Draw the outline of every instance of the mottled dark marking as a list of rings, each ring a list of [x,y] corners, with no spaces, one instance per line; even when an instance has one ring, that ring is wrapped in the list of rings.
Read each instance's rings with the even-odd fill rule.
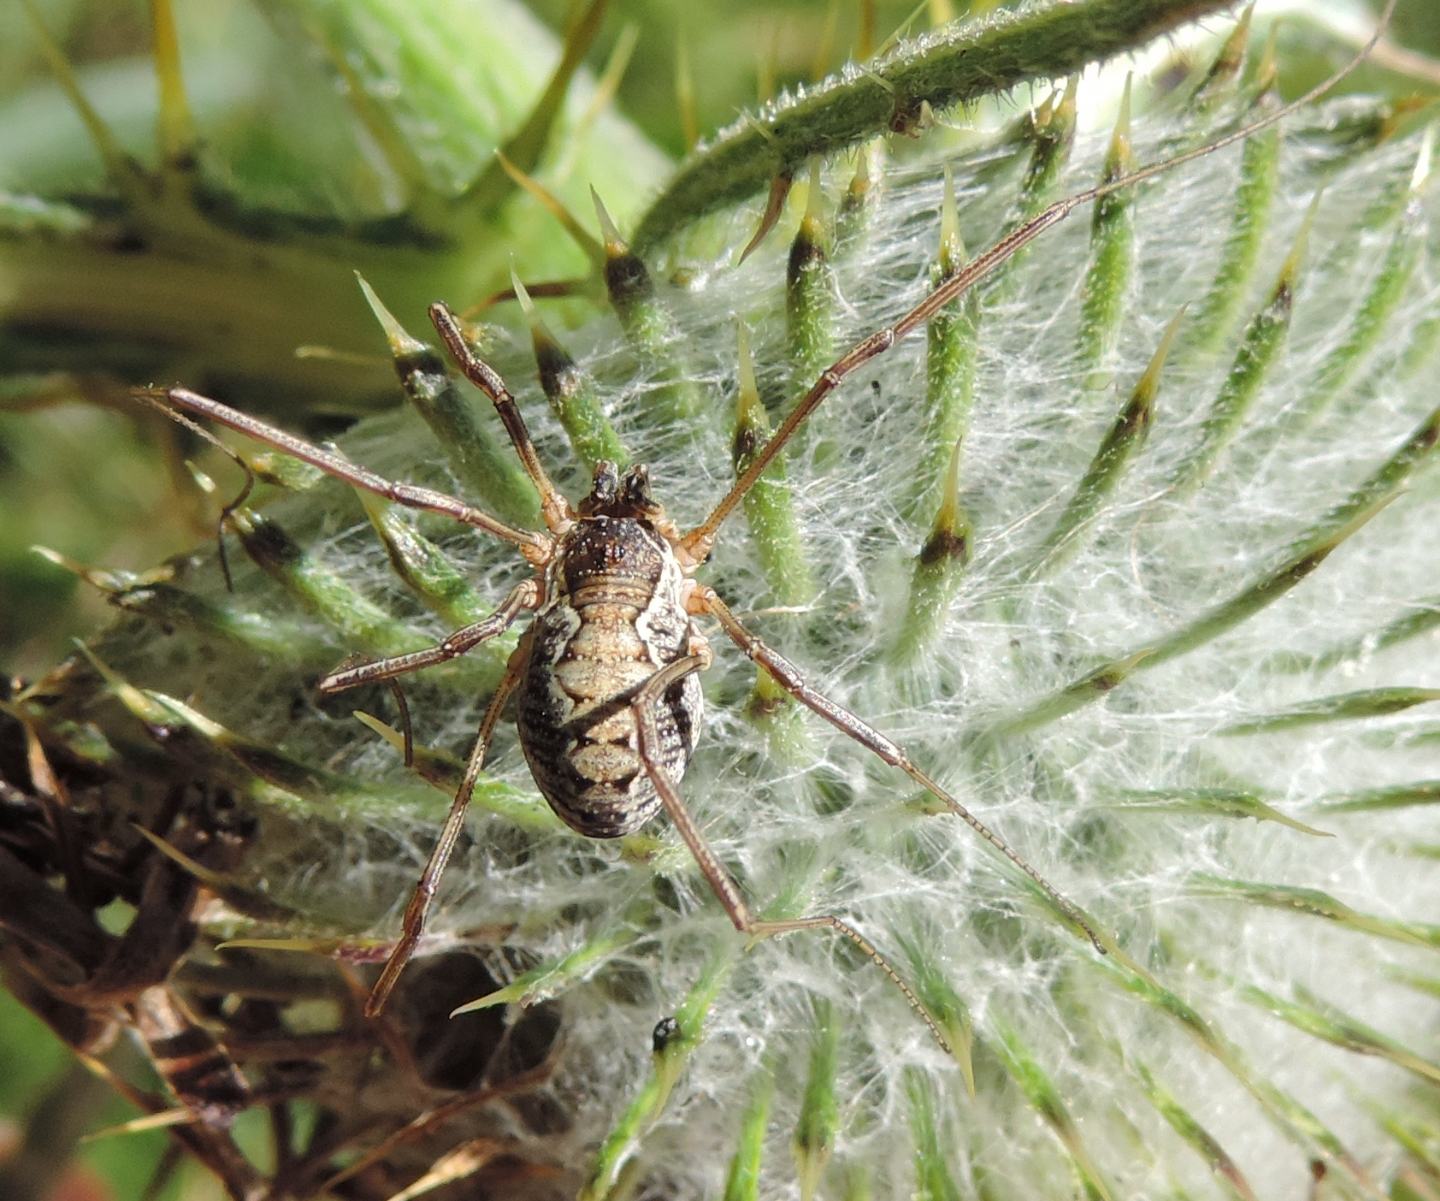
[[[531,626],[528,661],[517,695],[517,720],[521,745],[539,789],[558,816],[578,832],[593,838],[614,838],[633,832],[651,819],[662,804],[641,762],[631,699],[654,673],[688,652],[693,631],[683,604],[681,571],[668,542],[647,520],[603,512],[583,518],[568,532],[551,571],[549,599]],[[668,689],[656,709],[661,745],[659,765],[677,784],[684,773],[698,737],[703,701],[698,679],[691,674]],[[627,476],[624,498],[615,501],[614,510],[626,510],[645,493],[642,476]]]

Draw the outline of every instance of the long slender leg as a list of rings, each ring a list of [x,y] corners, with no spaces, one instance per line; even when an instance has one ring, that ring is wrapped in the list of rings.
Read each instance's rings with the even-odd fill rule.
[[[491,399],[527,474],[532,481],[540,497],[543,517],[553,532],[574,519],[575,514],[568,501],[556,488],[544,470],[517,404],[499,374],[477,355],[466,340],[457,318],[444,302],[435,302],[428,310],[432,322],[464,375]]]
[[[737,931],[758,939],[809,929],[828,929],[845,937],[886,974],[947,1054],[952,1050],[936,1021],[914,991],[888,959],[854,927],[837,916],[826,914],[784,920],[766,921],[753,917],[737,884],[708,845],[674,785],[658,761],[661,741],[654,708],[666,690],[681,678],[710,664],[709,652],[693,654],[672,662],[649,678],[630,701],[636,718],[639,757],[667,812]]]
[[[529,561],[538,564],[549,560],[553,545],[547,536],[533,531],[517,529],[448,494],[384,478],[335,453],[323,449],[214,400],[182,388],[137,390],[138,397],[158,401],[204,416],[314,466],[331,475],[406,507],[440,513],[518,546]]]
[[[511,658],[505,674],[483,716],[459,786],[444,826],[404,914],[401,936],[392,951],[366,1002],[365,1013],[368,1018],[379,1015],[420,939],[426,918],[447,863],[462,830],[466,811],[503,706],[520,679],[528,651],[528,641],[524,640]]]
[[[332,694],[371,682],[390,679],[456,658],[507,629],[522,610],[535,607],[539,593],[537,581],[531,578],[516,586],[494,612],[478,622],[453,632],[435,646],[406,654],[338,668],[321,679],[316,686],[321,693]]]
[[[1346,64],[1301,96],[1253,122],[1204,144],[1056,201],[942,282],[892,325],[869,334],[824,370],[704,521],[684,536],[682,546],[698,564],[707,557],[720,527],[804,421],[846,377],[922,325],[1048,229],[1068,217],[1077,208],[1137,184],[1246,139],[1271,126],[1321,97],[1364,61],[1389,25],[1397,0],[1387,0],[1370,38]]]
[[[250,467],[238,453],[198,423],[159,400],[156,396],[144,391],[136,391],[133,396],[170,421],[187,429],[231,459],[244,475],[245,481],[240,491],[221,508],[216,520],[216,541],[218,558],[227,591],[235,591],[224,537],[225,528],[232,514],[244,505],[254,489],[255,477]]]
[[[1066,917],[1083,931],[1101,955],[1107,952],[1092,924],[1080,908],[1065,897],[991,829],[910,760],[904,749],[854,714],[813,689],[793,664],[746,630],[712,588],[698,586],[695,595],[701,607],[717,618],[725,632],[749,658],[771,675],[791,696],[892,766],[897,767],[938,800],[1034,881]]]

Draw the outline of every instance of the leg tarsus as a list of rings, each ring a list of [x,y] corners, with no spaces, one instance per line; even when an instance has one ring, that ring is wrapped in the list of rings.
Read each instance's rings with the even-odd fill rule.
[[[480,621],[452,633],[435,646],[397,656],[351,665],[342,664],[319,681],[315,687],[323,694],[333,694],[371,682],[391,679],[396,676],[424,669],[456,658],[506,630],[524,609],[533,608],[538,601],[539,591],[536,580],[530,578],[514,588],[495,611]]]
[[[464,818],[492,736],[505,702],[519,680],[524,667],[526,644],[524,640],[511,658],[505,674],[483,717],[462,778],[443,828],[420,879],[407,904],[400,938],[391,952],[365,1004],[365,1015],[373,1019],[381,1014],[395,985],[419,942],[430,907],[437,892],[442,875],[463,828]]]
[[[442,514],[516,545],[529,560],[538,564],[548,561],[553,551],[552,541],[541,533],[515,528],[453,496],[402,482],[392,481],[351,462],[341,454],[322,448],[214,400],[183,388],[138,389],[132,394],[146,403],[156,403],[198,414],[314,466],[328,474],[405,507]]]
[[[709,653],[685,656],[658,670],[634,695],[631,706],[636,720],[638,749],[642,765],[671,819],[737,931],[750,936],[753,941],[807,929],[827,928],[845,937],[883,971],[948,1055],[952,1049],[935,1019],[891,962],[851,924],[833,915],[816,915],[777,921],[758,920],[752,916],[736,881],[715,856],[678,792],[658,762],[659,733],[654,716],[654,706],[664,692],[678,680],[708,664]]]
[[[465,336],[458,317],[442,302],[434,302],[428,310],[432,322],[465,377],[487,395],[493,403],[524,469],[535,487],[541,502],[542,514],[549,530],[558,532],[576,518],[569,501],[557,489],[543,468],[516,402],[499,374],[474,352]]]
[[[1108,951],[1082,909],[1062,894],[989,827],[911,761],[907,751],[850,711],[821,694],[808,684],[795,666],[748,631],[711,587],[698,586],[694,595],[701,606],[718,620],[726,633],[745,655],[764,669],[788,694],[887,763],[900,769],[1022,871],[1043,893],[1067,920],[1081,930],[1101,955]]]

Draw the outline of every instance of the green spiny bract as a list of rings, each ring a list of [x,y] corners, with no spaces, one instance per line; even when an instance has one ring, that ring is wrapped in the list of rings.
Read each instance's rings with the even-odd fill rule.
[[[504,1024],[443,1013],[493,986],[512,1027],[554,1058],[507,1119],[481,1108],[392,1161],[410,1179],[467,1139],[501,1136],[517,1170],[504,1195],[546,1197],[753,1195],[838,1195],[866,1180],[873,1196],[1130,1197],[1300,1194],[1318,1161],[1342,1194],[1385,1193],[1398,1149],[1435,1137],[1434,1063],[1426,1057],[1437,945],[1432,789],[1437,671],[1433,558],[1439,424],[1422,341],[1434,332],[1424,261],[1362,346],[1356,313],[1389,246],[1434,218],[1413,139],[1357,148],[1328,133],[1354,103],[1295,118],[1280,143],[1280,189],[1261,215],[1263,249],[1224,339],[1145,374],[1173,316],[1237,275],[1225,260],[1240,148],[1187,165],[1131,198],[1135,259],[1103,391],[1080,333],[1093,245],[1084,219],[1048,232],[994,294],[978,288],[973,393],[957,478],[969,561],[899,662],[893,650],[937,513],[913,511],[912,497],[947,493],[915,471],[953,456],[927,442],[927,339],[917,333],[827,400],[788,464],[789,499],[818,596],[800,610],[777,593],[764,531],[732,518],[705,578],[819,687],[889,733],[1087,912],[1112,946],[1102,959],[1021,876],[862,749],[812,719],[782,757],[749,707],[755,671],[722,637],[705,685],[712,716],[683,788],[707,834],[763,917],[835,911],[854,921],[917,990],[955,1046],[946,1057],[886,979],[840,939],[802,933],[746,948],[663,822],[616,849],[564,832],[536,796],[505,724],[430,928],[430,940],[397,999],[396,1024],[420,1054],[505,1041]],[[383,688],[318,703],[313,679],[345,655],[419,646],[447,632],[420,569],[497,601],[526,569],[514,554],[442,522],[401,517],[424,541],[380,540],[351,491],[325,479],[266,503],[228,596],[210,551],[179,562],[164,580],[104,582],[135,613],[92,640],[97,669],[76,658],[27,709],[49,741],[96,764],[86,797],[123,807],[181,780],[233,794],[258,826],[211,936],[356,941],[392,930],[442,817],[495,662],[454,663],[404,682],[418,746],[413,770],[351,708],[400,724]],[[785,249],[799,210],[740,268],[730,266],[757,213],[719,219],[651,271],[687,267],[706,284],[689,292],[658,285],[702,410],[686,424],[654,415],[673,373],[604,315],[565,337],[619,439],[681,526],[699,520],[732,478],[737,316],[752,333],[760,398],[794,398],[785,328]],[[1029,147],[959,153],[936,131],[903,166],[888,167],[864,241],[835,256],[834,345],[844,346],[913,305],[938,255],[943,165],[954,171],[964,246],[987,247],[1008,222]],[[1188,470],[1240,346],[1323,183],[1282,343],[1197,482]],[[393,476],[458,489],[418,413],[367,419],[341,441],[350,458]],[[579,496],[588,474],[542,397],[519,333],[492,346],[557,479]],[[386,1061],[343,1095],[351,1113],[394,1125],[445,1093]],[[1131,133],[1139,163],[1206,130],[1137,116]],[[1101,176],[1106,133],[1080,137],[1057,187],[1073,192]],[[1404,692],[1410,707],[1321,705],[1326,721],[1283,720],[1329,699]],[[1146,435],[1113,444],[1143,378]],[[1050,536],[1101,463],[1058,556]],[[816,1145],[817,1045],[825,1045],[823,1139]],[[311,1094],[324,1108],[347,1078],[333,1065]],[[834,198],[855,172],[842,156],[822,176]],[[291,913],[246,919],[246,890]],[[1410,183],[1404,212],[1377,204],[1399,178]],[[273,951],[254,953],[283,982],[289,960]],[[191,598],[150,614],[162,587]],[[1307,404],[1318,379],[1333,393],[1317,414]]]

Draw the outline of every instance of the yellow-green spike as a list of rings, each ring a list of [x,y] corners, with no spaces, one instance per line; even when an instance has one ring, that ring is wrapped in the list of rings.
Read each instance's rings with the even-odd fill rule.
[[[535,797],[487,774],[481,774],[471,801],[471,806],[492,813],[521,830],[549,835],[564,828],[548,806]],[[453,797],[463,773],[463,763],[451,753],[412,743],[413,761],[408,767],[418,778],[437,791]],[[403,732],[371,714],[360,710],[351,710],[351,716],[386,743],[398,754],[403,754],[406,740]],[[622,841],[628,844],[637,835]]]
[[[282,922],[295,920],[295,911],[269,899],[262,893],[247,885],[237,876],[216,871],[199,862],[144,826],[131,821],[131,827],[164,856],[213,893],[247,916],[266,921]]]
[[[1134,252],[1132,204],[1135,194],[1128,190],[1101,197],[1092,213],[1090,262],[1083,287],[1078,352],[1078,362],[1086,368],[1084,388],[1092,392],[1103,390],[1111,382],[1111,363],[1125,313],[1133,276]],[[1130,172],[1134,168],[1130,136],[1132,77],[1127,75],[1104,165],[1102,182],[1110,183]]]
[[[629,914],[630,921],[621,922],[560,957],[523,972],[510,983],[453,1009],[449,1016],[454,1017],[500,1005],[517,1004],[527,1008],[547,1001],[562,994],[578,981],[593,974],[618,953],[634,943],[636,936],[632,921],[643,920],[639,914]]]
[[[529,292],[512,265],[510,276],[512,288],[527,324],[531,330],[533,338],[553,341],[553,335],[539,313]]]
[[[175,573],[171,565],[140,573],[100,569],[89,566],[49,548],[37,545],[29,548],[54,565],[73,574],[103,594],[111,604],[127,613],[143,617],[170,632],[182,627],[227,640],[254,655],[272,659],[287,656],[313,657],[323,653],[312,633],[293,622],[271,615],[263,616],[210,600],[172,584]]]
[[[778,456],[742,503],[766,581],[780,604],[790,606],[805,605],[815,598],[816,586],[810,571],[785,472],[784,455]],[[736,475],[744,471],[770,436],[770,423],[758,389],[748,331],[742,322],[737,325],[738,373],[734,457]],[[759,679],[768,680],[769,674],[760,670]]]
[[[514,456],[478,419],[467,399],[461,395],[443,360],[433,348],[408,334],[381,302],[364,278],[356,277],[391,346],[393,366],[408,398],[437,436],[458,477],[489,505],[500,511],[507,519],[525,524],[538,520],[538,506],[533,487],[518,467]]]
[[[570,86],[598,32],[609,0],[592,0],[578,14],[566,32],[560,59],[538,100],[520,127],[503,145],[504,157],[521,170],[529,173],[539,163],[561,114]],[[497,151],[497,158],[456,201],[457,206],[487,221],[508,197],[515,177],[505,169]]]
[[[605,257],[614,258],[629,253],[629,246],[620,233],[618,227],[593,185],[590,190],[599,229]]]
[[[959,501],[959,484],[963,442],[957,439],[953,445],[942,489],[940,502],[930,533],[915,559],[907,608],[892,655],[894,661],[903,666],[914,664],[941,632],[956,588],[969,561],[972,530],[969,518]]]
[[[585,137],[606,107],[613,102],[627,70],[639,37],[639,26],[628,22],[621,30],[595,86],[594,92],[585,109],[565,138],[565,151],[560,163],[555,168],[555,178],[568,178],[582,148]]]
[[[1421,203],[1430,175],[1434,136],[1433,124],[1425,131],[1404,198],[1402,208],[1378,268],[1354,312],[1346,334],[1323,360],[1293,417],[1294,428],[1307,428],[1341,398],[1379,343],[1397,306],[1402,302],[1422,256],[1427,225]]]
[[[834,358],[834,301],[833,272],[829,258],[829,235],[825,223],[821,163],[817,156],[811,163],[805,210],[789,251],[786,275],[786,320],[792,388],[802,392]]]
[[[531,332],[533,348],[542,388],[576,453],[592,471],[602,459],[622,467],[629,463],[629,456],[603,412],[593,380],[575,361],[542,319],[522,281],[511,271],[512,287]]]
[[[753,352],[747,326],[742,322],[737,322],[736,328],[737,342],[737,410],[739,423],[743,424],[756,419],[765,422],[766,416],[759,397],[758,381],[755,373]]]
[[[421,1177],[390,1197],[388,1201],[413,1201],[437,1189],[475,1175],[496,1159],[510,1152],[509,1144],[501,1140],[483,1136],[467,1140],[441,1155]]]
[[[472,587],[470,576],[457,565],[437,546],[418,531],[412,517],[373,493],[356,488],[356,497],[384,547],[392,569],[426,608],[437,614],[452,628],[472,624],[493,610],[493,603]],[[502,667],[509,650],[504,636],[476,648],[470,654],[493,659],[498,667]]]
[[[75,645],[82,655],[100,676],[109,690],[133,716],[152,727],[165,728],[171,724],[172,714],[147,692],[133,685],[98,656],[93,649],[77,638]],[[223,728],[213,723],[197,726],[202,735],[213,741],[218,734],[224,733]]]
[[[149,1114],[145,1116],[116,1124],[82,1135],[78,1141],[80,1145],[86,1145],[109,1138],[192,1124],[197,1119],[194,1111],[186,1106]]]
[[[1440,700],[1440,689],[1405,686],[1391,686],[1349,692],[1312,699],[1270,712],[1244,718],[1220,727],[1217,733],[1226,736],[1263,734],[1286,729],[1337,721],[1362,720],[1386,716],[1405,711],[1415,706],[1430,704]]]
[[[650,395],[658,410],[687,423],[700,410],[701,402],[693,377],[683,361],[684,354],[674,321],[659,297],[645,262],[631,250],[594,188],[590,188],[603,244],[602,272],[607,294],[629,341],[659,386]]]
[[[1075,1119],[1061,1089],[1014,1030],[1003,1027],[989,1044],[1010,1076],[1020,1088],[1029,1103],[1051,1129],[1069,1157],[1079,1181],[1081,1195],[1089,1201],[1110,1201],[1114,1193],[1095,1165],[1083,1140],[1081,1123]]]
[[[1356,1054],[1382,1058],[1432,1084],[1440,1084],[1440,1064],[1348,1013],[1326,1002],[1297,983],[1293,988],[1294,1000],[1286,999],[1253,985],[1242,985],[1238,991],[1242,997],[1305,1033]]]
[[[809,170],[805,209],[802,218],[802,227],[810,239],[817,242],[823,239],[824,233],[822,220],[824,211],[823,198],[823,173],[821,160],[817,157],[812,159]]]
[[[947,278],[963,267],[966,258],[964,245],[959,226],[958,207],[952,171],[947,163],[943,170],[943,187],[939,255],[938,261],[941,275]]]
[[[1229,788],[1194,787],[1165,789],[1126,789],[1116,794],[1112,807],[1132,813],[1176,814],[1180,815],[1274,822],[1310,836],[1325,838],[1334,837],[1331,832],[1303,823],[1291,817],[1251,791]]]
[[[154,62],[159,90],[159,109],[157,119],[157,133],[162,161],[173,167],[189,167],[197,140],[183,79],[172,0],[150,0]]]
[[[1114,490],[1134,455],[1144,445],[1153,420],[1154,404],[1164,366],[1186,312],[1183,306],[1167,326],[1145,370],[1112,425],[1038,554],[1033,572],[1036,576],[1056,569],[1083,545],[1081,535]]]
[[[1296,290],[1309,236],[1322,197],[1318,192],[1309,208],[1269,296],[1247,324],[1236,356],[1205,416],[1198,443],[1174,470],[1174,487],[1178,495],[1188,495],[1204,484],[1215,468],[1221,456],[1240,431],[1245,418],[1271,370],[1275,368],[1291,324]]]
[[[779,22],[775,21],[770,24],[768,43],[758,57],[755,65],[756,77],[756,105],[762,108],[770,103],[776,96],[776,79],[779,55],[779,44],[781,29]]]
[[[30,547],[31,552],[40,556],[52,564],[74,575],[99,590],[108,594],[118,593],[130,583],[123,574],[102,569],[93,568],[56,550],[36,543]]]
[[[140,186],[143,176],[139,168],[120,146],[109,127],[86,97],[67,58],[45,24],[33,0],[20,0],[35,32],[42,52],[62,89],[85,126],[113,183],[132,201],[141,198]]]
[[[931,318],[927,330],[924,452],[911,481],[907,515],[917,522],[927,519],[941,501],[941,494],[954,450],[967,434],[974,392],[974,377],[978,350],[979,298],[974,290],[948,304]],[[963,268],[967,253],[960,233],[954,186],[947,170],[941,209],[941,226],[936,264],[930,271],[931,286],[938,286]]]
[[[1279,181],[1280,137],[1274,128],[1262,131],[1246,141],[1241,153],[1241,165],[1231,204],[1229,229],[1218,255],[1216,270],[1183,340],[1181,359],[1189,365],[1206,361],[1216,354],[1233,328],[1246,301],[1271,222],[1271,212]],[[1248,101],[1258,116],[1280,103],[1276,91],[1276,25],[1270,27]]]
[[[600,244],[571,212],[563,202],[543,185],[509,159],[501,150],[496,150],[496,160],[502,170],[519,186],[541,204],[562,226],[579,247],[596,267],[604,263],[605,253]]]
[[[968,1097],[976,1097],[976,1082],[973,1056],[975,1038],[972,1019],[968,1007],[945,975],[934,954],[937,941],[903,936],[901,946],[911,967],[909,977],[922,1004],[934,1019],[950,1049],[950,1053],[960,1071]]]
[[[293,353],[296,359],[319,361],[340,365],[370,368],[383,368],[389,365],[390,360],[386,356],[342,349],[320,344],[306,343],[295,346]]]
[[[871,58],[875,51],[876,13],[874,0],[860,0],[859,26],[855,46],[855,61],[863,62]]]
[[[1242,1201],[1258,1201],[1255,1193],[1229,1153],[1156,1079],[1146,1065],[1137,1061],[1132,1065],[1150,1102],[1176,1133],[1203,1156],[1214,1172],[1226,1182]]]
[[[353,272],[366,301],[382,328],[393,356],[399,358],[424,353],[427,346],[408,333],[383,303],[369,283],[358,271]]]
[[[838,205],[835,220],[835,240],[837,247],[846,247],[863,235],[869,219],[875,208],[879,193],[877,160],[883,152],[883,143],[878,139],[862,144],[856,151],[856,170]]]
[[[970,529],[968,519],[959,502],[959,483],[962,445],[958,440],[953,449],[947,470],[942,499],[930,537],[918,556],[923,562],[944,558],[955,558],[963,565],[969,558],[968,538]]]
[[[1265,96],[1275,88],[1278,80],[1277,46],[1279,22],[1272,22],[1264,41],[1256,71],[1254,91],[1257,96]]]
[[[1191,96],[1191,104],[1201,109],[1208,108],[1228,94],[1243,65],[1247,51],[1255,5],[1253,0],[1243,12],[1235,27],[1222,45],[1218,54]]]

